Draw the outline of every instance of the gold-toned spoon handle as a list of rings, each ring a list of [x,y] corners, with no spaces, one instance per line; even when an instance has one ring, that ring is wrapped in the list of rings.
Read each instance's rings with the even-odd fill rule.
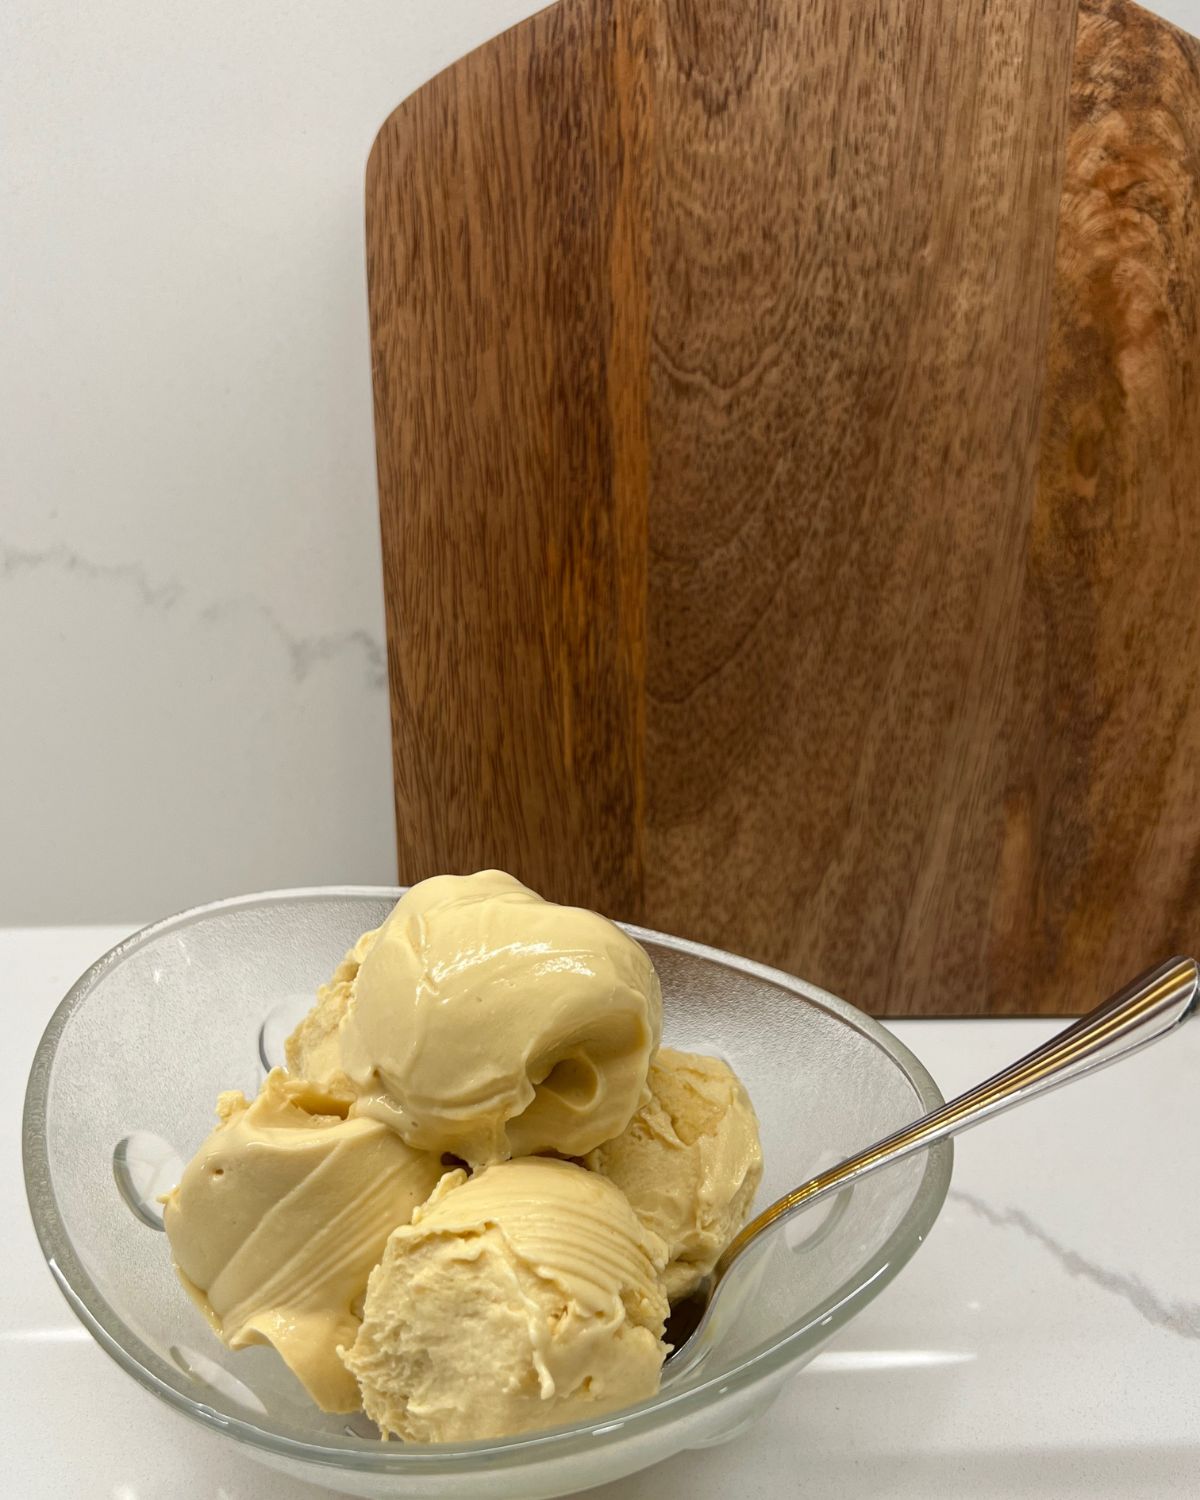
[[[715,1268],[718,1281],[735,1258],[764,1231],[814,1201],[892,1163],[969,1128],[1001,1112],[1119,1060],[1172,1032],[1196,1011],[1200,972],[1193,958],[1174,958],[1143,974],[1105,1002],[1006,1069],[893,1134],[822,1173],[778,1199],[755,1218],[731,1242]]]

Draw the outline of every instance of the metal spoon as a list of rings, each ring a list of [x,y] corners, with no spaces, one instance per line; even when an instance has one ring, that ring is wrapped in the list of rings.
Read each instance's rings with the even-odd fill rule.
[[[1007,1068],[884,1139],[823,1172],[778,1199],[744,1227],[725,1250],[706,1286],[673,1313],[666,1339],[677,1344],[667,1361],[673,1379],[700,1357],[716,1300],[734,1279],[730,1273],[746,1249],[762,1235],[827,1196],[872,1173],[1026,1101],[1119,1060],[1172,1032],[1196,1011],[1200,972],[1195,959],[1176,957],[1143,974],[1106,1001]]]

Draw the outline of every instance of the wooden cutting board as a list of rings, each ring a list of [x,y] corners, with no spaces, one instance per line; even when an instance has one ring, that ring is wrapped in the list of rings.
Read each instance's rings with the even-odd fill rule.
[[[1200,44],[1121,0],[745,0],[563,0],[457,63],[397,108],[376,139],[367,176],[368,263],[401,878],[501,865],[543,892],[785,966],[880,1014],[1082,1010],[1151,960],[1200,945]]]

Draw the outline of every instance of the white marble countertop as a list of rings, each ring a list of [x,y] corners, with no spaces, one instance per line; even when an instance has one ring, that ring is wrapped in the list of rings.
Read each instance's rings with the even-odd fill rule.
[[[895,1284],[839,1335],[754,1431],[723,1447],[687,1456],[592,1494],[599,1500],[653,1500],[686,1493],[693,1500],[882,1496],[895,1500],[945,1496],[1159,1500],[1194,1495],[1200,1461],[1200,1117],[1196,1109],[1200,1023],[1105,1073],[1003,1118],[960,1140],[951,1197],[929,1241]],[[78,972],[131,928],[123,927],[0,929],[0,1007],[10,1039],[1,1057],[0,1206],[12,1237],[0,1305],[0,1432],[4,1492],[28,1500],[314,1500],[322,1492],[273,1475],[139,1390],[76,1324],[44,1266],[27,1214],[19,1158],[20,1113],[29,1061],[52,1009]],[[1048,1035],[1056,1022],[924,1022],[894,1024],[949,1095]]]

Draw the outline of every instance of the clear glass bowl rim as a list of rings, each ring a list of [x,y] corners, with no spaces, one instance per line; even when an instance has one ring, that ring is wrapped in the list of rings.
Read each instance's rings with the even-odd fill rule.
[[[263,1427],[187,1396],[174,1385],[175,1372],[136,1336],[108,1304],[76,1256],[53,1194],[45,1126],[51,1072],[60,1036],[99,980],[128,954],[160,936],[221,911],[323,897],[397,900],[407,887],[347,886],[290,888],[231,897],[185,910],[139,929],[95,961],[71,987],[51,1017],[36,1050],[26,1090],[23,1119],[22,1153],[27,1195],[35,1230],[50,1270],[72,1310],[105,1351],[142,1386],[193,1420],[285,1460],[372,1474],[445,1474],[458,1468],[503,1467],[575,1454],[654,1428],[777,1375],[809,1349],[826,1339],[871,1300],[898,1274],[924,1240],[945,1201],[952,1173],[953,1143],[946,1141],[925,1152],[925,1169],[910,1208],[876,1255],[798,1323],[730,1369],[675,1392],[668,1388],[648,1400],[593,1422],[466,1444],[377,1444],[368,1439],[312,1441]],[[936,1084],[920,1060],[886,1028],[845,1001],[783,971],[698,943],[627,923],[619,923],[631,936],[711,961],[781,987],[830,1012],[879,1046],[901,1070],[917,1093],[923,1113],[945,1102]]]

